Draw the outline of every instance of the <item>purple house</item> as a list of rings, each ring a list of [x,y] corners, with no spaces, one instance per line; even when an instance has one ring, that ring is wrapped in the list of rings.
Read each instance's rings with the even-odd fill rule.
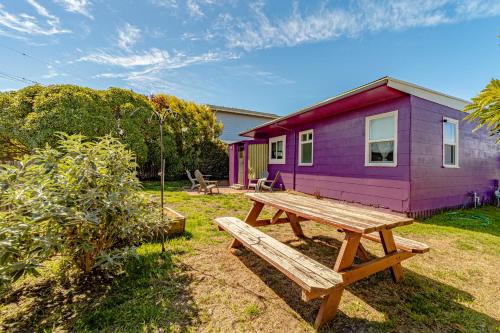
[[[461,99],[388,77],[378,80],[328,99],[294,113],[271,121],[241,133],[241,135],[252,139],[230,144],[230,184],[248,185],[248,179],[258,177],[261,171],[267,170],[272,178],[280,170],[280,186],[284,189],[290,189],[310,194],[385,208],[415,216],[427,215],[441,209],[456,207],[472,203],[472,193],[476,192],[482,202],[491,201],[493,192],[500,177],[500,146],[495,145],[495,139],[488,136],[486,130],[473,131],[475,125],[463,120],[465,113],[461,111],[468,102]]]

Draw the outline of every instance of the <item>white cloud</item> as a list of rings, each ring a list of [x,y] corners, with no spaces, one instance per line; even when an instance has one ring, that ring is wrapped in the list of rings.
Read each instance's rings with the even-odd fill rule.
[[[178,6],[176,0],[153,0],[150,2],[154,5],[162,7],[173,8],[177,8]]]
[[[178,70],[192,65],[203,64],[238,58],[238,54],[227,52],[215,52],[209,51],[205,53],[197,55],[187,55],[181,52],[176,52],[172,55],[166,51],[154,49],[154,52],[151,51],[144,54],[147,57],[139,61],[137,57],[141,55],[131,55],[128,57],[114,57],[108,53],[105,58],[101,52],[98,57],[91,55],[81,58],[80,61],[91,61],[103,64],[119,66],[128,69],[125,71],[101,73],[92,77],[96,79],[119,79],[133,88],[143,92],[148,92],[169,91],[176,94],[185,96],[188,92],[199,97],[208,94],[207,80],[193,79],[188,78],[192,71],[184,71],[182,75],[178,75]],[[159,52],[162,56],[152,57],[148,56]],[[171,80],[172,76],[177,76],[175,83]]]
[[[43,74],[42,78],[47,79],[48,79],[61,76],[67,76],[67,74],[58,72],[52,65],[48,64],[47,67],[48,72],[44,75]]]
[[[459,22],[469,20],[474,18],[496,16],[500,14],[500,2],[493,0],[480,1],[476,0],[432,0],[416,1],[412,0],[382,1],[356,0],[345,8],[336,7],[332,8],[322,7],[314,13],[306,15],[301,12],[295,2],[291,15],[284,18],[270,19],[264,10],[265,4],[261,2],[253,3],[250,7],[253,15],[246,20],[226,16],[218,22],[218,29],[224,31],[228,46],[232,48],[241,48],[248,51],[273,47],[293,46],[305,43],[336,39],[340,37],[353,37],[367,32],[403,30],[408,28],[432,26]]]
[[[45,23],[39,22],[42,20],[27,14],[26,13],[14,14],[7,11],[1,3],[0,5],[0,25],[17,32],[32,35],[44,35],[46,36],[67,33],[71,32],[69,30],[61,28],[59,18],[50,14],[47,9],[34,0],[27,0],[34,7],[37,14],[45,19]]]
[[[94,53],[81,57],[78,61],[92,62],[100,64],[110,65],[123,67],[128,68],[140,66],[145,66],[156,65],[165,62],[169,56],[168,52],[160,50],[156,48],[153,48],[148,51],[144,52],[141,54],[119,55],[115,55],[102,51]]]
[[[141,30],[138,28],[128,23],[126,23],[123,27],[118,29],[118,46],[123,49],[126,50],[130,50],[130,49],[140,38],[141,34]]]
[[[187,0],[187,1],[186,5],[190,16],[195,17],[201,17],[205,16],[198,3],[194,0]]]
[[[63,6],[64,9],[69,12],[80,14],[87,17],[91,19],[94,19],[93,15],[91,14],[90,9],[91,4],[90,0],[54,0],[58,3]]]
[[[156,69],[175,69],[184,67],[195,64],[219,61],[225,59],[233,59],[238,57],[235,53],[221,53],[209,51],[199,55],[189,56],[181,52],[177,52],[172,55],[167,51],[153,48],[148,51],[142,53],[138,53],[125,55],[115,55],[102,51],[81,57],[78,61],[90,62],[127,68],[131,68],[145,66],[157,66]]]

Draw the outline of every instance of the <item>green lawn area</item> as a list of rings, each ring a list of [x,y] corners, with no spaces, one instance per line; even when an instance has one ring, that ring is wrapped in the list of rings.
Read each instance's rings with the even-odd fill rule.
[[[167,240],[167,253],[162,255],[160,244],[144,244],[138,250],[138,258],[129,262],[121,276],[83,279],[60,274],[65,260],[57,259],[47,264],[47,268],[40,277],[29,277],[17,282],[2,294],[0,301],[0,331],[151,332],[234,332],[262,331],[297,332],[313,332],[313,323],[320,301],[305,303],[300,299],[300,289],[283,275],[247,250],[227,251],[228,235],[218,231],[212,221],[215,216],[235,216],[243,218],[250,207],[250,202],[242,194],[202,196],[190,195],[182,190],[186,183],[170,182],[167,186],[166,203],[187,217],[187,231],[185,235]],[[393,283],[388,272],[382,272],[349,286],[344,294],[336,318],[320,330],[336,332],[499,332],[500,325],[500,209],[493,207],[444,213],[395,230],[397,234],[431,245],[430,253],[416,256],[404,262],[404,277],[399,284]],[[303,222],[306,239],[296,239],[288,225],[276,225],[262,228],[267,233],[328,266],[333,266],[343,236],[333,229],[310,222]],[[381,254],[380,244],[363,242],[371,254]],[[144,191],[158,195],[158,183],[145,183]]]

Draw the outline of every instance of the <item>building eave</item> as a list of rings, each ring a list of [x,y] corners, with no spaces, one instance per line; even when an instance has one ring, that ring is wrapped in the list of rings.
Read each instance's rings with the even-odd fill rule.
[[[288,119],[296,117],[323,106],[349,97],[384,85],[393,89],[409,95],[415,96],[455,109],[462,111],[465,106],[471,102],[469,101],[442,93],[404,81],[396,79],[387,76],[332,97],[302,109],[290,114],[270,121],[242,132],[238,135],[249,137],[253,137],[253,133],[260,129],[282,122]]]
[[[268,113],[261,112],[250,110],[236,108],[207,104],[208,107],[216,112],[224,112],[238,114],[250,116],[254,116],[256,117],[274,119],[279,118],[279,115]]]

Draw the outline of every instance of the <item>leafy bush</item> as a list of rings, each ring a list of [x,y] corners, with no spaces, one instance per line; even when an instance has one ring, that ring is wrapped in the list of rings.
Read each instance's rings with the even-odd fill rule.
[[[37,270],[45,260],[57,254],[69,257],[78,268],[87,273],[95,269],[113,270],[119,268],[124,257],[133,252],[133,245],[143,237],[153,232],[156,226],[150,223],[159,219],[153,215],[150,204],[141,192],[141,185],[136,176],[136,166],[134,154],[117,140],[108,136],[100,139],[96,142],[86,141],[82,135],[62,135],[57,149],[49,147],[35,150],[34,154],[25,157],[20,168],[5,165],[0,167],[0,218],[0,277],[5,281],[15,280],[26,273],[37,274]]]
[[[33,85],[14,92],[0,92],[0,161],[18,159],[37,148],[42,148],[47,144],[56,148],[58,138],[55,133],[63,131],[70,134],[80,134],[90,138],[96,138],[110,134],[117,138],[135,153],[139,167],[139,175],[143,178],[157,178],[160,166],[160,150],[158,122],[152,111],[167,112],[164,128],[165,137],[164,146],[167,159],[166,174],[168,178],[173,179],[185,176],[185,169],[203,169],[199,165],[205,154],[202,147],[212,142],[219,144],[218,138],[223,127],[217,121],[213,111],[206,106],[182,100],[173,96],[159,94],[149,99],[145,96],[126,89],[114,88],[98,90],[71,85],[55,85],[47,86]],[[221,176],[228,177],[228,173]]]
[[[228,177],[229,173],[229,161],[228,148],[225,144],[220,141],[207,141],[202,146],[202,153],[199,164],[198,168],[204,173],[212,175],[216,179],[224,179]]]

